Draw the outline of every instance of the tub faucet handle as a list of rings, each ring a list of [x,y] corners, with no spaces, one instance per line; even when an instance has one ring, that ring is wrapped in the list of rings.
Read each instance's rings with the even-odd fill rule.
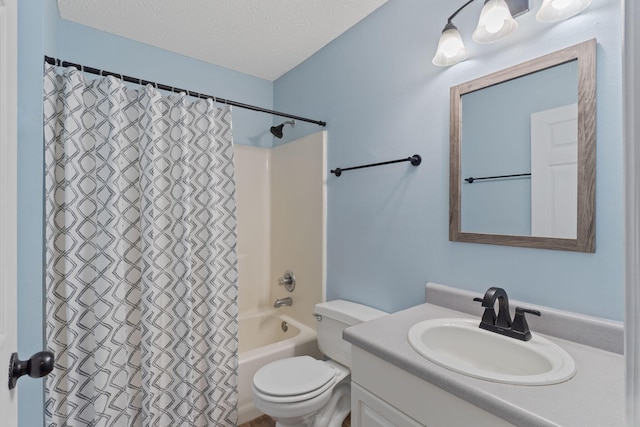
[[[278,283],[279,285],[284,287],[288,292],[293,292],[294,288],[295,290],[296,281],[294,273],[290,270],[286,270],[288,271],[285,271],[284,275],[278,279]]]

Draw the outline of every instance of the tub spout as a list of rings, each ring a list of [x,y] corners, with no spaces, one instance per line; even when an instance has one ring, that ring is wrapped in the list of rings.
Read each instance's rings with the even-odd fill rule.
[[[286,298],[281,298],[276,300],[274,303],[274,308],[278,308],[284,306],[291,306],[293,301],[291,297],[284,297]]]

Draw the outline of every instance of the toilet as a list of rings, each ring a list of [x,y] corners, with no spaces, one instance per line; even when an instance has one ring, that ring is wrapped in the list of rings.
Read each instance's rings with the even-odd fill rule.
[[[340,427],[350,411],[350,383],[351,345],[342,339],[342,332],[347,327],[383,316],[388,313],[363,305],[343,300],[334,300],[315,305],[314,315],[317,320],[317,336],[319,349],[330,359],[326,360],[318,360],[309,356],[290,357],[272,362],[259,369],[254,376],[252,384],[255,407],[276,420],[276,427]]]

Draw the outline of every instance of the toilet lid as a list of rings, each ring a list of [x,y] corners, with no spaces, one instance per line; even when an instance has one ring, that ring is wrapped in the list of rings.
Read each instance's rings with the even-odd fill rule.
[[[256,372],[253,379],[253,385],[259,391],[265,394],[273,396],[291,396],[304,394],[321,388],[334,378],[335,374],[334,370],[325,364],[309,356],[301,356],[283,359],[267,364]]]

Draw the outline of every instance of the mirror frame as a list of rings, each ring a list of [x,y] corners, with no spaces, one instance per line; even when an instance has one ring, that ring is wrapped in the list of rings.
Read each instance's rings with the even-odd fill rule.
[[[476,243],[595,253],[595,203],[596,135],[596,38],[488,75],[450,88],[450,160],[449,241]],[[488,234],[464,232],[461,229],[461,186],[462,116],[462,95],[569,62],[574,60],[578,60],[578,111],[577,226],[576,239],[528,236]]]

